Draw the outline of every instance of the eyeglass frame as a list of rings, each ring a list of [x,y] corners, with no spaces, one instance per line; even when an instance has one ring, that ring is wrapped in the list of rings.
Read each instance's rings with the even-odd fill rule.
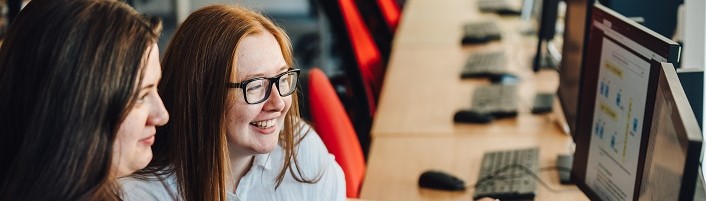
[[[242,89],[244,99],[246,103],[251,104],[258,104],[266,101],[269,97],[271,93],[272,87],[275,83],[278,83],[281,78],[285,75],[290,73],[294,73],[296,78],[296,82],[293,87],[293,90],[287,94],[282,94],[278,84],[276,86],[278,93],[281,97],[285,97],[290,95],[294,93],[299,82],[300,69],[295,69],[291,68],[284,72],[269,78],[265,77],[260,77],[249,79],[239,83],[228,82],[227,85],[228,88],[238,88]],[[247,94],[245,86],[251,82],[257,81],[260,80],[267,80],[269,83],[263,99],[253,103],[249,102],[247,98]]]

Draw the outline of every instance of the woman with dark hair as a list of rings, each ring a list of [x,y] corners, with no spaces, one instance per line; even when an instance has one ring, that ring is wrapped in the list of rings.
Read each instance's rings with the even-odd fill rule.
[[[165,124],[169,118],[156,88],[161,76],[161,70],[156,42],[161,31],[161,23],[157,18],[146,19],[126,4],[112,0],[56,0],[46,1],[36,0],[30,2],[14,21],[0,50],[0,145],[3,149],[0,156],[0,200],[119,200],[120,191],[116,181],[118,177],[125,176],[146,166],[152,158],[151,146],[155,139],[156,127]]]
[[[299,116],[296,89],[298,81],[299,70],[294,68],[290,41],[284,31],[260,14],[240,7],[218,5],[203,8],[191,14],[178,29],[172,39],[163,59],[164,77],[159,92],[165,96],[165,105],[172,114],[172,122],[158,131],[166,136],[159,138],[155,144],[155,160],[136,177],[121,180],[125,190],[132,192],[123,198],[127,200],[187,200],[192,201],[239,200],[345,200],[345,184],[342,171],[319,137]]]

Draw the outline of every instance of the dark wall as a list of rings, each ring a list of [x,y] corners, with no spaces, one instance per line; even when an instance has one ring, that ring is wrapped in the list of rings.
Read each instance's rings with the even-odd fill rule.
[[[627,17],[643,17],[645,20],[645,26],[666,37],[671,39],[674,33],[676,27],[678,6],[682,4],[684,0],[599,0],[600,3],[618,12]]]

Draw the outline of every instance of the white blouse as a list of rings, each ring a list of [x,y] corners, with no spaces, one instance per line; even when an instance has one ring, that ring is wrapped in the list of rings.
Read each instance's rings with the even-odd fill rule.
[[[283,200],[323,200],[327,201],[344,200],[346,191],[345,180],[342,169],[336,162],[333,155],[329,154],[318,134],[309,126],[305,125],[302,130],[303,139],[299,145],[297,158],[302,173],[301,177],[311,181],[321,175],[319,182],[311,184],[299,182],[292,177],[292,173],[288,170],[280,186],[275,190],[276,178],[283,165],[284,149],[278,145],[270,154],[255,155],[252,168],[240,180],[235,194],[228,192],[226,197],[230,201],[255,201],[260,200],[264,201]],[[122,188],[122,198],[127,201],[133,200],[137,201],[158,200],[174,200],[178,198],[177,182],[173,173],[160,180],[155,177],[145,180],[129,177],[120,178],[119,182]],[[297,167],[291,162],[295,174],[298,174]]]

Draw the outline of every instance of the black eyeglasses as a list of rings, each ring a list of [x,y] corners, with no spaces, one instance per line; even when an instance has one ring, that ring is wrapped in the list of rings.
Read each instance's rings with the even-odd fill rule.
[[[247,104],[258,104],[264,102],[270,95],[273,83],[277,83],[276,86],[281,97],[285,97],[292,94],[296,90],[296,86],[298,82],[299,69],[291,69],[287,71],[270,78],[260,77],[247,80],[240,83],[228,83],[228,88],[239,88],[243,89],[243,95]]]

